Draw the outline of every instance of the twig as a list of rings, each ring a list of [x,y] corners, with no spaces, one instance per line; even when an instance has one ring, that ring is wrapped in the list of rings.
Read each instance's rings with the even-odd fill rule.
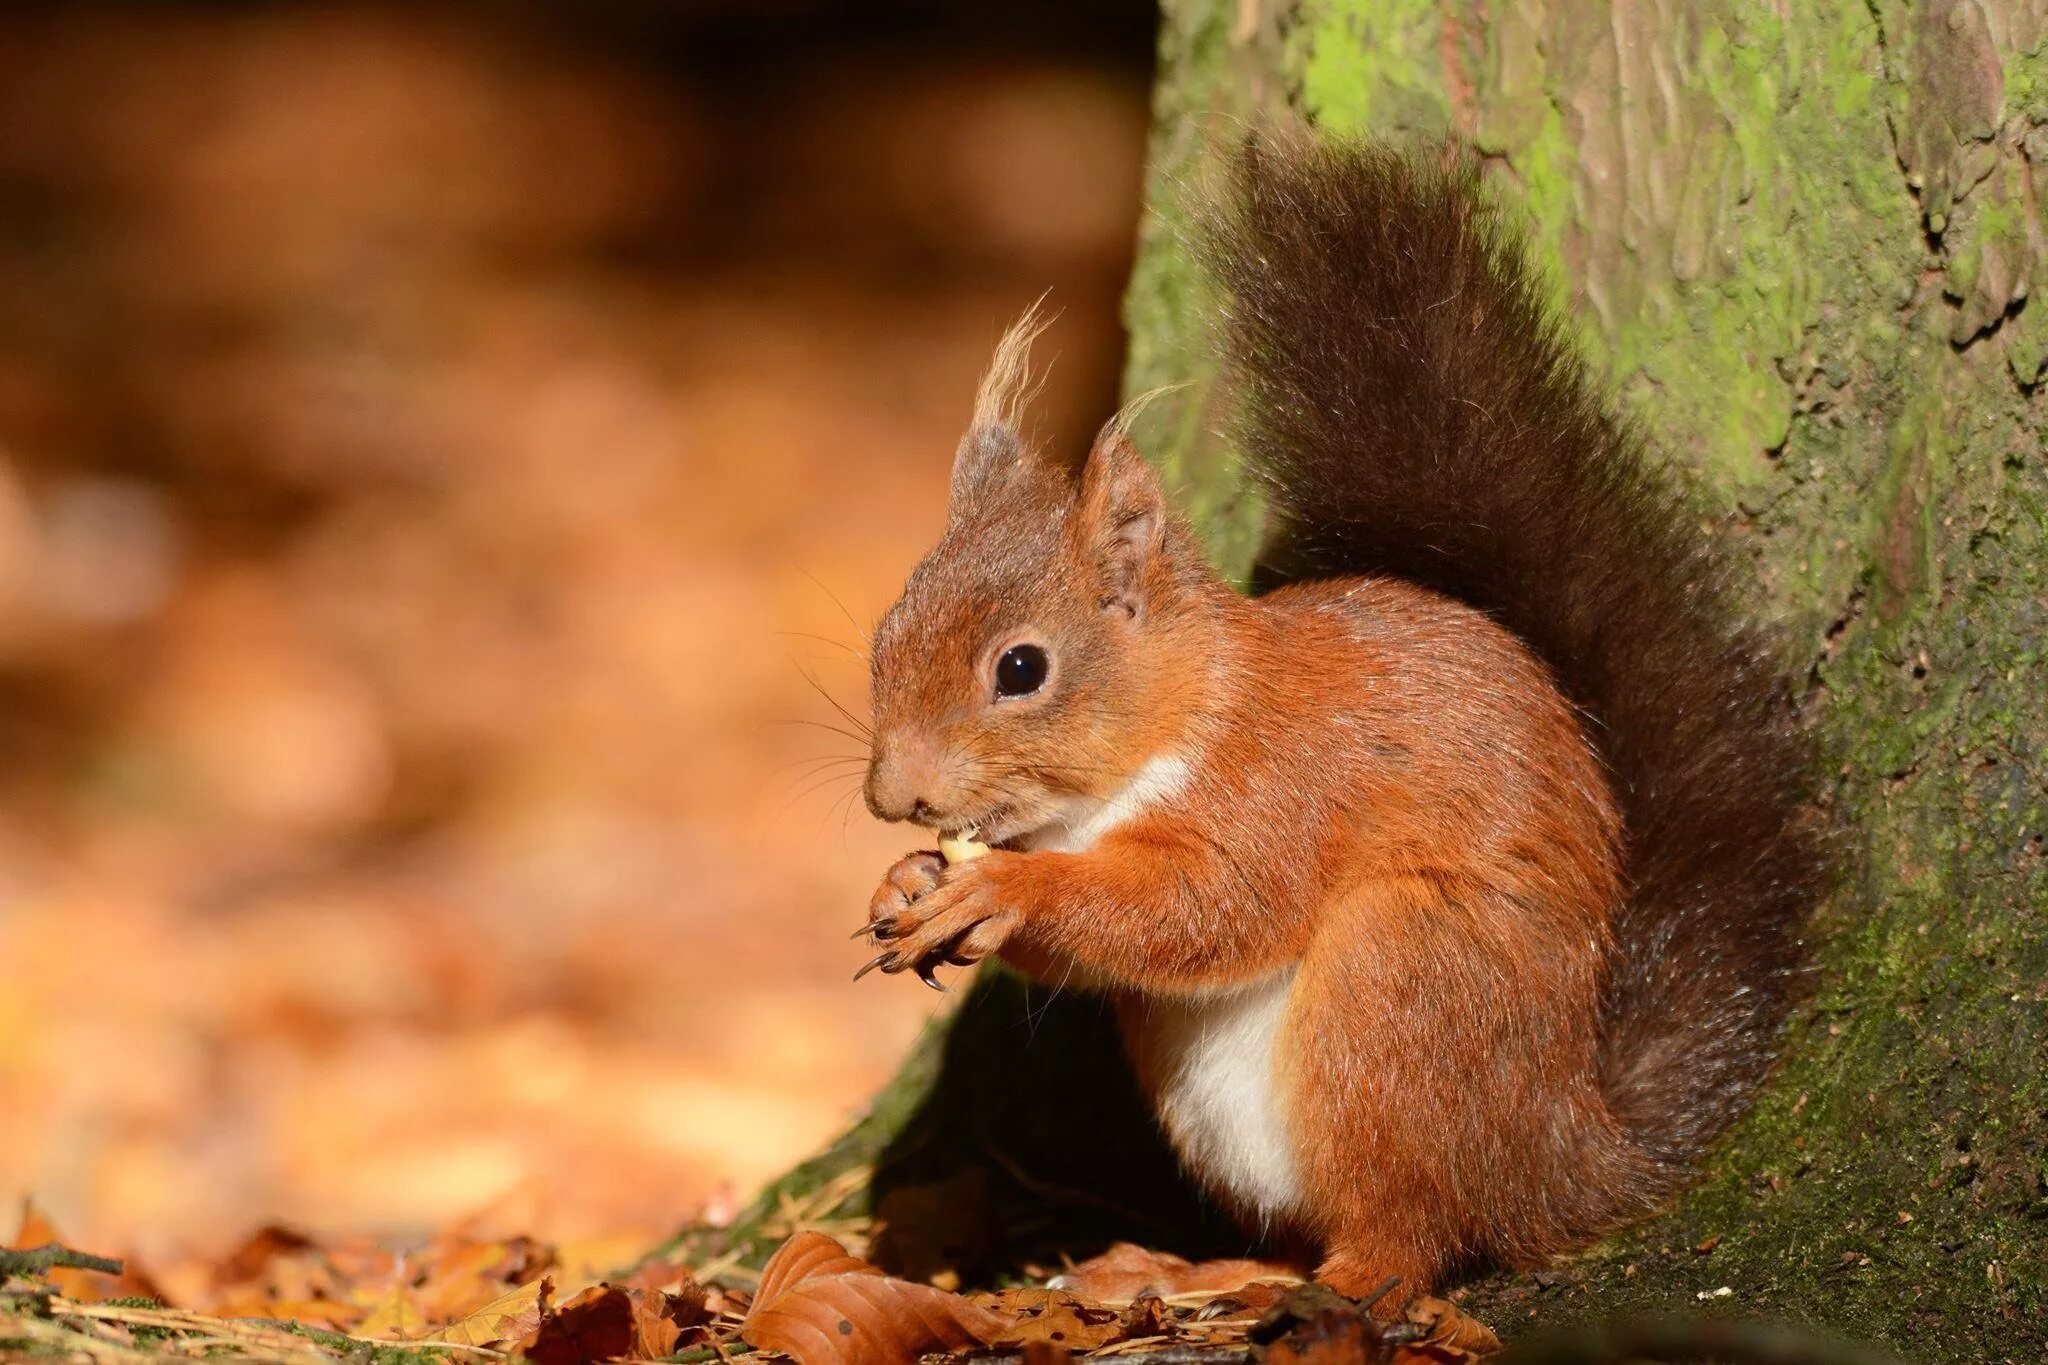
[[[103,1362],[125,1362],[129,1365],[151,1365],[153,1357],[128,1345],[68,1328],[60,1324],[26,1316],[0,1316],[0,1337],[29,1342],[69,1354]]]
[[[314,1340],[262,1319],[223,1319],[176,1309],[154,1309],[102,1303],[82,1303],[59,1300],[52,1304],[52,1312],[62,1318],[107,1324],[123,1328],[149,1328],[177,1333],[181,1351],[229,1348],[239,1360],[261,1359],[280,1362],[328,1362],[334,1357]],[[396,1345],[332,1333],[326,1334],[362,1346]],[[422,1349],[454,1348],[454,1343],[424,1343]]]
[[[117,1276],[125,1270],[123,1261],[80,1252],[52,1243],[28,1250],[0,1250],[0,1280],[10,1276],[40,1276],[55,1268],[63,1268],[96,1271]]]

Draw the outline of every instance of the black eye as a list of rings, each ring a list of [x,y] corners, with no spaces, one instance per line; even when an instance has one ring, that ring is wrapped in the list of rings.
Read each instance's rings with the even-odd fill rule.
[[[1028,695],[1038,690],[1046,680],[1048,669],[1047,655],[1041,647],[1031,644],[1019,644],[1006,650],[997,661],[995,668],[995,690],[998,697],[1018,697]]]

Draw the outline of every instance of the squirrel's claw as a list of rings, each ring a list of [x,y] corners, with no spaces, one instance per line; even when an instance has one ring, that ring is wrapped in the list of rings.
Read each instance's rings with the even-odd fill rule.
[[[894,957],[893,951],[885,951],[869,961],[856,972],[853,979],[857,981],[878,967],[884,967],[885,972],[894,968],[883,966]]]
[[[935,978],[932,965],[927,962],[919,964],[915,970],[918,977],[926,985],[936,991],[945,994],[949,988]]]

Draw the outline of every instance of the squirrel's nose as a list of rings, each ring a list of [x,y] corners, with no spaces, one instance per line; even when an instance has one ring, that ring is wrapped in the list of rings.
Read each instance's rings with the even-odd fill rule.
[[[929,826],[939,822],[941,812],[930,798],[935,766],[922,751],[922,746],[893,745],[878,749],[870,766],[864,790],[866,802],[872,814],[884,821],[908,821]]]
[[[865,789],[866,802],[872,814],[883,821],[905,821],[928,826],[937,822],[938,814],[925,798],[899,781],[878,780],[872,771]]]

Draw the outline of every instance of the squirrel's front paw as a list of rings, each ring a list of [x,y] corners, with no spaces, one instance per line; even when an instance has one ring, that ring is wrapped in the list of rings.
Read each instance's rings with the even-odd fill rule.
[[[921,853],[905,859],[892,868],[871,903],[871,920],[865,930],[885,949],[856,974],[856,979],[877,968],[891,974],[911,969],[930,986],[942,990],[931,973],[939,964],[970,965],[998,950],[1014,929],[1018,914],[995,904],[992,881],[982,862],[934,868]]]
[[[854,937],[870,934],[881,936],[880,926],[906,911],[912,903],[938,886],[947,864],[937,852],[922,851],[909,854],[890,867],[871,899],[867,924]]]

